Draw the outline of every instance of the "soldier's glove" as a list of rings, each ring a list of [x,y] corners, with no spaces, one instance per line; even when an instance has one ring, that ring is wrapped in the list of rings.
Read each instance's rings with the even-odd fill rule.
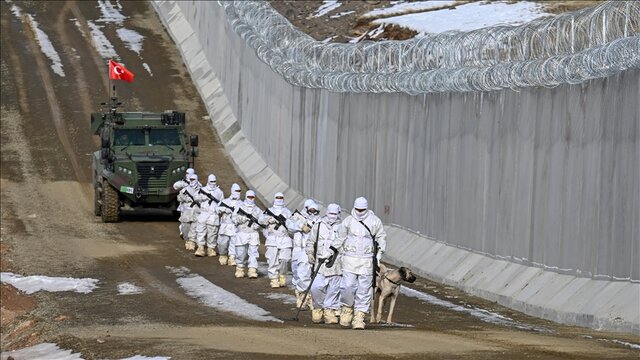
[[[311,254],[307,254],[308,258],[308,260],[309,264],[314,265],[315,263],[315,257]]]
[[[311,227],[307,224],[306,223],[302,225],[302,230],[305,234],[310,232],[311,231]]]

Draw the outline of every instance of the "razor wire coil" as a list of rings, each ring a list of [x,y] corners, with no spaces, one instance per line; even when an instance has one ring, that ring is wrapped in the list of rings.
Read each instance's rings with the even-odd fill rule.
[[[314,39],[296,28],[266,2],[221,2],[232,29],[255,51],[259,58],[293,85],[314,88],[321,88],[336,92],[409,93],[484,91],[538,86],[551,87],[563,84],[576,84],[592,79],[610,76],[631,68],[640,68],[640,1],[610,1],[594,7],[550,17],[540,18],[519,26],[496,26],[468,32],[451,31],[419,37],[403,41],[365,41],[353,44],[325,43]]]

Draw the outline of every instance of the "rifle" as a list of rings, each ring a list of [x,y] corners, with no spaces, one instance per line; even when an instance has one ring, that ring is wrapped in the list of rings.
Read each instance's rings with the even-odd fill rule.
[[[274,218],[278,223],[275,228],[277,230],[278,230],[280,226],[284,226],[286,229],[286,220],[282,215],[282,214],[276,216],[268,207],[265,211],[266,214]]]
[[[209,199],[209,206],[214,200],[216,203],[220,203],[220,200],[219,200],[212,195],[206,192],[201,188],[199,192],[199,193],[204,195],[208,197]]]
[[[250,214],[245,211],[240,207],[238,207],[237,210],[241,215],[243,215],[249,219],[249,226],[252,226],[253,222],[257,224],[264,229],[266,226],[259,223],[257,219],[251,214]]]
[[[373,275],[372,288],[374,288],[375,290],[376,282],[376,276],[379,270],[378,264],[376,256],[378,251],[378,244],[375,237],[367,225],[361,220],[358,221],[366,228],[372,238],[373,242],[373,254],[372,258],[373,268]]]
[[[191,209],[192,208],[196,205],[198,205],[199,208],[200,206],[196,201],[192,194],[189,192],[188,188],[185,187],[184,189],[184,193],[185,193],[191,198],[192,202],[190,205]]]

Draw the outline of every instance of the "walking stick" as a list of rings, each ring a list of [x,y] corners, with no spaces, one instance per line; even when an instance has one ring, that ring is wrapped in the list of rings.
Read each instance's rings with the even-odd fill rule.
[[[322,265],[326,262],[328,268],[332,267],[337,257],[337,251],[335,248],[331,247],[334,254],[328,258],[318,259],[318,264],[316,270],[312,274],[310,282],[303,296],[301,304],[298,308],[295,317],[291,320],[298,321],[298,317],[302,307],[305,303],[305,301],[309,293],[311,287]]]

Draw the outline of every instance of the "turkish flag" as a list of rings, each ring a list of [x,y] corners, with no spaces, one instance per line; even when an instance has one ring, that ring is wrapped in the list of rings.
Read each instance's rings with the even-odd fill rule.
[[[109,60],[109,75],[110,79],[115,80],[123,80],[131,83],[134,79],[134,74],[130,71],[124,67],[124,65],[116,62],[112,60]]]

